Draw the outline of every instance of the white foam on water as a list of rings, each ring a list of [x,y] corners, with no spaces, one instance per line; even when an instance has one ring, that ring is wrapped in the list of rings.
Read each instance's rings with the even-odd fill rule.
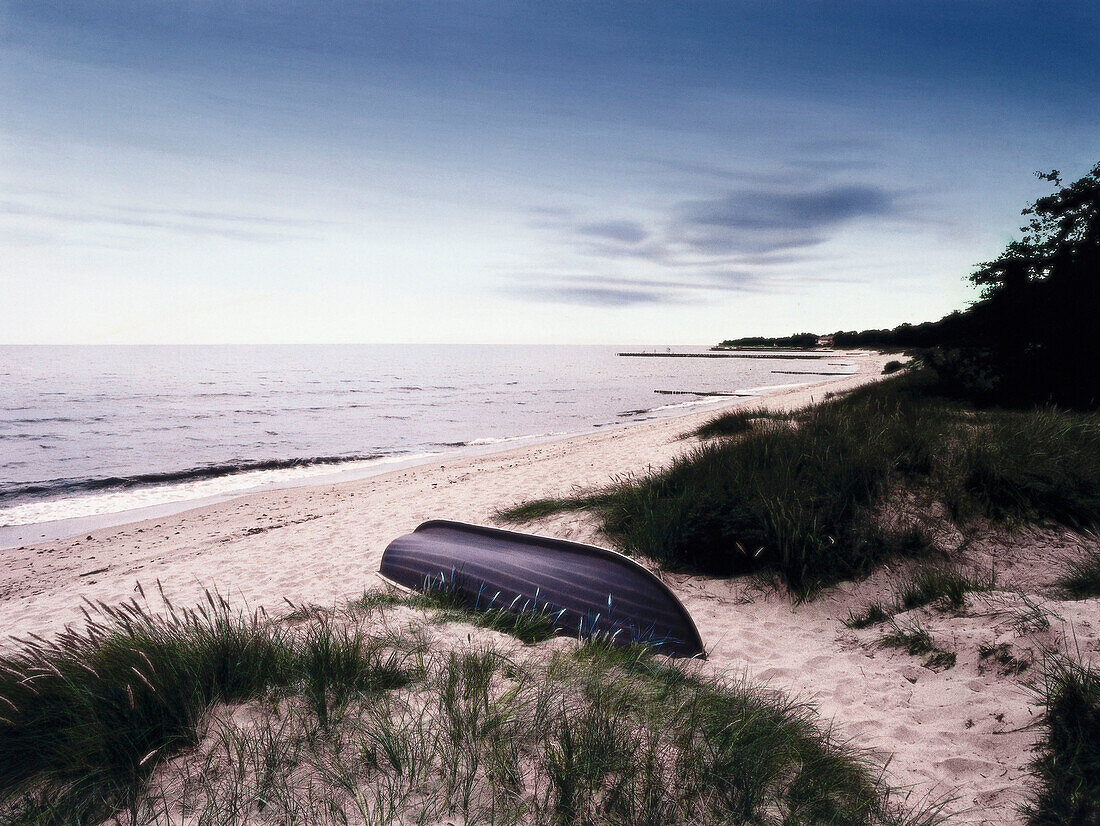
[[[297,485],[315,480],[319,477],[353,475],[389,465],[431,457],[437,453],[421,453],[390,456],[351,461],[337,465],[327,464],[242,472],[188,482],[143,486],[91,494],[87,493],[21,504],[0,509],[0,527],[19,526],[59,520],[97,516],[180,502],[184,502]]]
[[[528,440],[553,438],[568,435],[565,431],[504,437],[487,437],[470,440],[459,446],[482,446]]]

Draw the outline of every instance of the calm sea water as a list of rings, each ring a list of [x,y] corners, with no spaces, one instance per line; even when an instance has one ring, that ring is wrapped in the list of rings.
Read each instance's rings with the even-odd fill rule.
[[[404,462],[439,454],[471,452],[489,445],[576,433],[721,405],[722,399],[695,395],[660,395],[656,390],[756,393],[775,386],[823,380],[823,376],[786,374],[780,370],[851,372],[841,356],[819,361],[634,358],[616,357],[617,350],[638,348],[552,346],[319,345],[315,346],[118,347],[0,347],[0,526],[26,525],[301,483],[336,473],[365,475]]]

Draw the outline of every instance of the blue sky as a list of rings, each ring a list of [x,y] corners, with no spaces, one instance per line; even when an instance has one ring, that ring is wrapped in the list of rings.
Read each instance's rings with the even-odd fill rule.
[[[1093,3],[1055,2],[575,2],[172,2],[0,2],[0,340],[8,343],[366,341],[643,343],[710,343],[730,336],[859,328],[933,319],[974,299],[964,275],[1014,237],[1023,205],[1046,190],[1030,173],[1052,168],[1077,176],[1097,160],[1100,147],[1100,27]]]

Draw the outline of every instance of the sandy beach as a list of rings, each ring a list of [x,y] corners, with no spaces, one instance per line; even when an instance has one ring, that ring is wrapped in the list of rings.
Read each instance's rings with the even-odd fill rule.
[[[696,620],[710,654],[706,668],[769,683],[813,704],[841,735],[886,762],[889,782],[908,789],[912,801],[947,798],[958,823],[1013,824],[1030,781],[1026,768],[1039,735],[1037,699],[1026,684],[1040,669],[1009,673],[997,661],[980,655],[980,647],[1005,645],[1019,661],[1037,662],[1045,649],[1077,648],[1085,659],[1100,648],[1094,601],[1055,602],[1040,595],[1059,559],[1093,539],[1061,531],[1031,529],[1023,533],[938,537],[976,569],[996,566],[998,591],[969,598],[967,609],[958,616],[927,610],[916,612],[932,636],[958,653],[955,668],[932,671],[917,657],[877,647],[878,630],[851,631],[842,622],[849,612],[888,594],[897,571],[883,569],[864,582],[843,584],[797,606],[783,593],[755,588],[747,581],[662,574]],[[83,601],[116,603],[156,591],[158,581],[172,601],[184,606],[201,600],[204,590],[216,590],[237,605],[276,614],[286,610],[285,600],[331,607],[380,584],[377,571],[385,544],[429,518],[488,523],[498,509],[524,501],[603,486],[615,478],[662,466],[697,443],[682,435],[715,414],[709,411],[473,457],[439,461],[351,482],[254,494],[153,520],[106,528],[82,537],[7,550],[0,580],[0,625],[8,635],[49,635],[80,619]],[[887,356],[856,353],[857,374],[733,403],[789,411],[878,378]],[[587,514],[564,514],[520,528],[586,543],[607,544]],[[1039,612],[1048,622],[1027,622]]]

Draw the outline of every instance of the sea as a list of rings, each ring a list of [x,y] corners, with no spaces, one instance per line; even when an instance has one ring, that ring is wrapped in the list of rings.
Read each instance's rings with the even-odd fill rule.
[[[74,534],[93,527],[150,517],[249,492],[362,477],[420,462],[493,450],[718,407],[736,396],[765,395],[782,387],[815,382],[855,370],[840,354],[812,361],[805,359],[623,357],[622,351],[658,355],[706,353],[703,347],[418,345],[225,346],[0,346],[0,548]]]

